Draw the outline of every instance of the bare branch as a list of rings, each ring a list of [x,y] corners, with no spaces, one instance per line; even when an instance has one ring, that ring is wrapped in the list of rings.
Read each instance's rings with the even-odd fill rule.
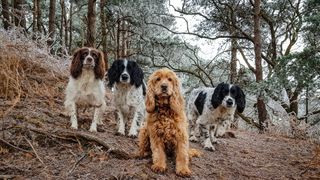
[[[205,15],[201,13],[197,12],[187,12],[183,11],[184,8],[181,9],[183,10],[180,10],[175,7],[172,5],[170,0],[169,1],[169,6],[173,8],[174,10],[174,11],[178,12],[182,14],[188,15],[199,16],[209,21],[212,20],[212,19]]]
[[[256,72],[255,68],[249,64],[251,63],[248,62],[248,60],[245,55],[243,51],[243,49],[238,46],[238,49],[243,59],[250,70],[255,74]]]
[[[239,115],[243,120],[249,124],[254,126],[255,127],[259,129],[260,127],[261,126],[257,123],[253,121],[255,120],[251,119],[253,118],[247,117],[241,113],[237,113],[237,115]]]
[[[5,140],[0,138],[0,141],[5,144],[9,146],[24,152],[28,153],[32,153],[32,151],[26,150],[12,144],[6,141]]]
[[[162,24],[160,24],[152,22],[148,22],[145,20],[144,19],[145,24],[149,25],[153,25],[161,27],[174,34],[185,35],[190,35],[205,39],[213,40],[222,39],[227,39],[231,38],[244,39],[250,40],[251,39],[247,39],[249,38],[244,36],[230,35],[220,35],[213,37],[211,37],[199,34],[192,32],[180,32],[174,31]]]

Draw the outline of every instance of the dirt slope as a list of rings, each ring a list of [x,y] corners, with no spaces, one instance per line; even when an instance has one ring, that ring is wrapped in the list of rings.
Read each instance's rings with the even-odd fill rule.
[[[105,115],[104,125],[99,126],[99,133],[89,133],[88,131],[92,116],[92,110],[80,114],[79,123],[80,127],[78,131],[89,134],[101,139],[113,147],[111,151],[92,141],[86,140],[80,137],[73,137],[56,134],[56,136],[47,135],[32,131],[29,126],[47,132],[55,132],[69,129],[69,119],[63,115],[63,97],[59,96],[52,97],[22,98],[15,107],[4,119],[1,126],[0,137],[4,142],[0,140],[0,177],[13,177],[17,179],[31,178],[36,179],[180,179],[174,172],[174,160],[169,157],[167,173],[157,174],[150,171],[151,159],[125,159],[121,153],[114,153],[119,149],[131,155],[137,148],[137,140],[115,135],[116,124],[114,118],[114,109],[109,105]],[[192,159],[191,168],[193,172],[190,179],[314,179],[320,179],[320,147],[307,140],[300,140],[270,135],[236,131],[236,138],[221,139],[214,152],[203,151],[203,157]],[[0,113],[9,108],[9,103],[1,99]],[[191,147],[202,149],[198,144],[191,143]],[[56,91],[63,93],[63,87]],[[9,146],[6,142],[15,145],[16,147]],[[66,81],[64,79],[60,84],[65,85]],[[108,97],[110,103],[110,93]]]

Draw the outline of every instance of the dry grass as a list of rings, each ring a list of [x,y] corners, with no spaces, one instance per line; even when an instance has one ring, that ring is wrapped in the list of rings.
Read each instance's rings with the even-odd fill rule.
[[[51,56],[47,51],[46,43],[46,39],[39,39],[34,41],[30,41],[30,38],[25,36],[15,29],[8,31],[0,30],[0,80],[0,97],[7,106],[10,106],[4,112],[0,112],[0,117],[5,117],[17,104],[21,98],[36,98],[43,97],[48,100],[48,104],[55,97],[59,95],[63,85],[62,80],[66,79],[68,71],[67,69],[69,61],[68,60]]]

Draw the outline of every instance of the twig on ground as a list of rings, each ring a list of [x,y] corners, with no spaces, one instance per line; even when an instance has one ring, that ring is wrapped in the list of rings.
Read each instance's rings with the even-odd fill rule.
[[[112,156],[117,158],[120,159],[128,159],[132,158],[129,154],[124,151],[120,149],[112,148],[111,148],[106,152],[108,153],[112,155]]]
[[[63,137],[65,136],[61,136],[57,135],[60,133],[52,132],[48,132],[41,129],[30,127],[31,128],[27,127],[27,129],[31,130],[31,131],[46,135],[46,136],[55,138],[69,141],[77,142],[77,140],[73,138]],[[25,128],[23,127],[19,126],[21,127],[19,128]]]
[[[46,166],[42,160],[39,156],[37,152],[31,142],[25,137],[23,138],[26,140],[33,150],[34,153],[39,161],[46,167]]]
[[[68,148],[72,148],[72,146],[71,145],[63,144],[57,140],[54,136],[48,136],[49,138],[58,144],[64,147]]]
[[[12,125],[12,126],[5,128],[0,129],[0,131],[4,131],[12,129],[17,125]]]
[[[87,153],[84,153],[77,161],[73,166],[72,169],[67,173],[70,174],[71,174],[82,160],[87,156]]]
[[[77,137],[75,137],[78,143],[79,147],[79,150],[80,148],[81,152],[85,152],[84,151],[82,147],[82,145],[80,141]]]
[[[76,154],[71,151],[73,150],[69,149],[69,151],[72,155],[76,157]]]
[[[0,179],[7,180],[8,179],[12,179],[18,176],[19,175],[0,175]]]
[[[12,144],[0,138],[0,141],[9,146],[24,152],[28,153],[32,153],[32,151],[26,150]]]

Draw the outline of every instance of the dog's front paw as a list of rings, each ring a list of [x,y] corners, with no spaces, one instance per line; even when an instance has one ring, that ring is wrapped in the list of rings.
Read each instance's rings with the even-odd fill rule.
[[[210,151],[214,151],[215,149],[210,140],[210,138],[207,138],[204,143],[204,149]]]
[[[128,137],[133,138],[133,139],[137,137],[137,134],[128,134]]]
[[[115,135],[120,136],[125,136],[125,133],[121,131],[117,131],[115,134]]]
[[[196,136],[192,136],[188,139],[192,142],[198,142],[198,138]]]
[[[77,118],[75,115],[72,115],[70,119],[71,123],[71,129],[78,129],[78,125]]]
[[[166,171],[166,167],[164,166],[159,165],[155,164],[154,163],[151,167],[152,171],[158,173],[164,173]]]
[[[184,168],[180,168],[176,170],[176,174],[179,176],[184,177],[189,177],[191,174],[191,172],[189,168],[187,167],[182,167]]]
[[[131,131],[130,129],[128,136],[131,138],[136,138],[138,133],[136,132],[138,131]]]
[[[214,146],[205,146],[204,149],[210,151],[215,151],[215,150]]]
[[[89,131],[92,132],[97,132],[97,128],[95,127],[90,127]]]
[[[97,132],[97,124],[94,122],[93,122],[90,127],[89,131],[92,132]]]
[[[117,130],[116,135],[125,136],[125,130],[124,126],[120,126],[118,129],[118,132]]]
[[[71,129],[73,129],[77,130],[79,128],[75,125],[71,125]]]

